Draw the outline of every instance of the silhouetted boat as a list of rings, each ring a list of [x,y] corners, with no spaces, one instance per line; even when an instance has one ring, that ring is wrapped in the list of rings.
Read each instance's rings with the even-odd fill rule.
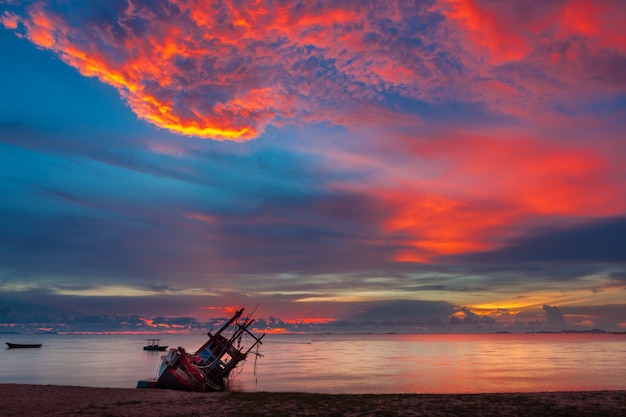
[[[39,348],[43,345],[41,344],[23,344],[7,342],[6,343],[8,346],[8,348]]]
[[[245,361],[253,348],[257,347],[256,356],[263,356],[258,353],[258,348],[264,335],[258,336],[249,331],[248,327],[255,321],[249,317],[241,318],[244,309],[242,308],[214,334],[208,332],[209,340],[193,353],[188,353],[184,348],[170,349],[166,355],[162,356],[160,365],[156,378],[138,381],[137,388],[158,388],[198,392],[215,391],[220,391],[224,389],[226,381],[232,370]]]
[[[148,341],[148,345],[144,346],[142,350],[153,351],[164,351],[166,350],[168,346],[165,346],[159,345],[160,339],[146,339],[144,340]]]

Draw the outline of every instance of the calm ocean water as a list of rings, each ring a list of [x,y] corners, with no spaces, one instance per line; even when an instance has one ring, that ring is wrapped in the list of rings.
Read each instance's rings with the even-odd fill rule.
[[[267,335],[259,352],[265,356],[255,361],[253,357],[246,362],[242,372],[231,378],[231,389],[241,391],[292,391],[330,393],[463,393],[626,389],[626,335],[564,334],[418,335],[384,334],[345,335],[330,334],[326,335]],[[29,335],[1,334],[0,342],[43,343],[42,349],[0,349],[0,383],[22,383],[134,388],[138,380],[155,376],[162,352],[147,352],[142,350],[146,337],[161,337],[161,344],[194,350],[206,340],[205,335]]]

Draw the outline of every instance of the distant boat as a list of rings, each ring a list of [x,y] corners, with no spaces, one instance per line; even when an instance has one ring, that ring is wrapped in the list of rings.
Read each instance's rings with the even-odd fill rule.
[[[8,348],[39,348],[43,345],[41,344],[23,344],[7,342],[6,343],[8,346]]]
[[[150,351],[164,351],[166,350],[168,346],[165,346],[159,345],[160,339],[145,339],[148,343],[149,344],[145,346],[144,345],[143,350]]]

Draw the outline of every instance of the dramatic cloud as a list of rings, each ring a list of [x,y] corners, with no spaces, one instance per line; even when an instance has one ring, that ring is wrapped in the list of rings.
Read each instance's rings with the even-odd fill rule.
[[[54,51],[63,61],[82,72],[115,87],[137,116],[164,129],[192,136],[237,140],[256,138],[270,124],[329,122],[335,124],[350,124],[353,112],[377,112],[398,106],[398,98],[418,100],[428,103],[459,102],[484,104],[491,112],[528,116],[534,106],[551,110],[592,87],[604,95],[624,93],[624,79],[615,64],[624,58],[626,34],[619,23],[625,12],[618,2],[605,2],[599,7],[588,1],[543,3],[525,2],[511,8],[488,1],[398,2],[367,2],[298,3],[275,1],[212,2],[183,0],[143,2],[130,0],[56,7],[55,3],[35,1],[22,11],[6,11],[2,17],[4,27],[18,31],[38,46]]]
[[[548,305],[544,305],[543,308],[546,314],[547,324],[547,330],[554,331],[559,331],[566,330],[568,327],[561,312],[558,307]]]
[[[558,142],[550,143],[514,132],[494,131],[475,136],[459,133],[433,141],[398,141],[395,149],[382,156],[361,157],[362,164],[371,170],[385,174],[360,184],[341,185],[342,190],[375,196],[386,216],[381,220],[380,229],[398,245],[395,260],[427,262],[438,256],[491,251],[509,243],[510,239],[557,219],[615,216],[626,211],[626,199],[620,191],[626,187],[622,174],[615,176],[616,172],[623,172],[620,162],[594,146],[573,145]],[[346,161],[359,159],[354,153],[345,157]]]
[[[568,0],[499,2],[490,0],[289,2],[281,0],[195,1],[187,0],[19,1],[0,1],[0,90],[0,194],[8,197],[0,201],[0,312],[9,324],[23,315],[37,325],[37,308],[46,319],[64,312],[81,324],[110,325],[116,320],[148,327],[182,316],[179,325],[200,326],[212,308],[258,304],[268,326],[285,329],[314,322],[340,327],[375,323],[408,328],[538,331],[552,324],[543,305],[559,309],[571,329],[617,328],[624,323],[626,180],[624,126],[626,103],[626,10],[621,1]]]
[[[580,263],[587,262],[620,264],[626,262],[626,254],[623,250],[626,244],[626,219],[622,217],[604,219],[580,225],[563,226],[554,230],[546,228],[542,229],[535,235],[530,235],[510,241],[506,247],[500,250],[481,254],[466,255],[465,261],[484,262],[519,263],[528,262],[566,262]]]

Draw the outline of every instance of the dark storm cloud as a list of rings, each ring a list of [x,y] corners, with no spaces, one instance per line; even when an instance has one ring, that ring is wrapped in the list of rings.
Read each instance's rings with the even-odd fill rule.
[[[131,315],[135,314],[149,316],[156,316],[165,312],[171,313],[180,312],[185,308],[191,310],[210,300],[210,297],[191,297],[183,301],[182,297],[170,296],[135,297],[131,296],[118,296],[114,297],[102,296],[73,296],[56,294],[51,291],[35,290],[28,292],[0,292],[0,303],[6,311],[18,316],[23,316],[29,313],[36,312],[41,315],[54,316],[80,317],[92,314],[97,315]]]
[[[363,322],[421,324],[431,323],[440,324],[444,322],[450,314],[454,313],[454,306],[446,302],[440,301],[429,301],[395,300],[395,301],[364,303],[355,303],[353,308],[359,309],[355,313],[347,315],[346,320],[358,322]]]
[[[546,317],[547,322],[546,329],[550,331],[560,331],[565,330],[569,327],[566,323],[563,315],[559,308],[555,306],[543,305],[543,310],[545,311]]]
[[[473,262],[498,263],[568,262],[581,263],[590,262],[622,264],[626,262],[626,217],[616,217],[589,221],[584,223],[568,227],[555,227],[542,229],[520,238],[511,241],[507,247],[503,249],[485,253],[470,254],[457,257],[457,259]]]
[[[616,273],[611,273],[610,276],[611,279],[626,285],[626,271],[622,271],[624,272]]]
[[[213,297],[199,296],[103,297],[96,296],[88,297],[64,296],[39,291],[27,293],[0,293],[0,328],[11,329],[15,331],[54,331],[77,332],[126,331],[141,332],[170,330],[175,331],[205,331],[216,326],[222,318],[207,315],[198,319],[184,313],[200,310],[227,297],[238,298],[239,305],[259,301],[265,304],[258,307],[260,314],[272,307],[272,297],[258,297],[250,298],[244,295],[236,295]],[[291,331],[381,331],[381,329],[403,331],[419,331],[431,326],[435,331],[445,329],[450,315],[454,312],[454,307],[446,302],[396,300],[384,302],[322,303],[302,303],[306,310],[314,309],[320,319],[309,320],[305,317],[286,321],[279,317],[259,316],[256,326],[261,329],[281,327]],[[288,311],[294,308],[287,306],[291,301],[282,299],[273,311],[280,311],[280,305]],[[331,313],[336,316],[328,322],[323,313]],[[466,320],[451,324],[474,324],[475,321]]]
[[[491,325],[497,322],[494,318],[487,316],[481,316],[473,312],[467,307],[463,307],[458,309],[455,313],[450,315],[449,320],[450,324],[455,325]]]
[[[567,319],[570,328],[588,330],[595,328],[600,329],[614,329],[617,322],[617,329],[624,331],[626,328],[626,305],[622,304],[609,304],[607,305],[571,306],[566,306],[560,307],[560,310]]]

